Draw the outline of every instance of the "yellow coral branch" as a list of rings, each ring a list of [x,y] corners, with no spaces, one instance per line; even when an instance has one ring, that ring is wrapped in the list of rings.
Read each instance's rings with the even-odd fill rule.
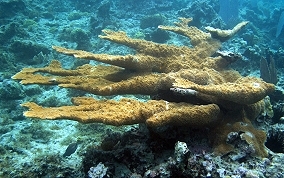
[[[64,119],[75,120],[84,123],[94,123],[92,122],[116,125],[114,126],[142,123],[146,122],[148,126],[155,127],[169,124],[176,125],[187,125],[194,128],[198,127],[207,126],[214,123],[218,120],[218,115],[220,111],[218,106],[213,104],[214,105],[195,106],[187,103],[171,103],[162,100],[158,101],[152,100],[144,103],[136,100],[123,98],[119,101],[107,100],[108,101],[96,100],[92,98],[80,97],[71,99],[75,106],[49,107],[44,108],[32,102],[31,101],[21,105],[30,109],[23,114],[27,117],[53,120]]]
[[[250,77],[242,77],[244,78],[240,78],[233,83],[232,82],[228,82],[220,84],[203,85],[199,85],[188,80],[180,79],[176,79],[176,83],[173,84],[173,86],[182,88],[186,88],[195,90],[198,92],[209,95],[213,96],[219,99],[224,100],[232,101],[239,104],[251,104],[259,101],[269,94],[269,93],[273,92],[275,88],[273,84],[267,83],[262,80],[258,78]]]
[[[191,41],[191,44],[195,46],[206,41],[212,41],[212,39],[210,33],[208,33],[204,32],[193,26],[188,26],[188,22],[189,24],[192,20],[192,18],[179,18],[180,22],[175,23],[176,26],[165,26],[161,25],[157,27],[160,29],[161,29],[174,32],[175,33],[188,37]],[[218,43],[219,45],[221,44],[219,43]]]
[[[141,71],[158,71],[165,62],[165,61],[161,60],[157,60],[155,57],[142,55],[128,55],[124,56],[116,55],[100,54],[96,54],[89,52],[88,52],[81,50],[74,50],[56,46],[51,47],[58,52],[69,55],[72,55],[77,58],[87,59],[90,60],[94,60],[108,64],[114,65],[120,67],[132,70]]]
[[[238,23],[233,29],[227,30],[222,30],[217,28],[209,27],[205,27],[206,30],[209,31],[213,38],[217,39],[223,42],[224,41],[228,40],[229,39],[233,36],[238,32],[245,26],[250,22],[246,21],[243,21],[245,22]]]
[[[67,88],[72,88],[81,90],[89,92],[95,94],[103,95],[124,94],[151,94],[156,93],[161,86],[157,85],[163,76],[162,74],[148,73],[141,73],[136,77],[137,73],[134,74],[130,72],[127,72],[120,68],[112,66],[92,66],[87,64],[79,67],[73,70],[68,70],[61,68],[59,61],[53,60],[49,66],[41,68],[25,68],[20,72],[16,74],[11,78],[15,79],[20,80],[22,84],[37,84],[52,85],[56,85]],[[45,74],[52,74],[50,75],[43,75]]]

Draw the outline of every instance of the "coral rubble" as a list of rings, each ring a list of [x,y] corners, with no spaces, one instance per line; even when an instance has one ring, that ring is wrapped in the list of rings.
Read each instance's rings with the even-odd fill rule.
[[[49,66],[41,68],[25,68],[20,72],[13,76],[13,79],[21,80],[21,84],[34,84],[55,85],[82,90],[98,95],[141,94],[149,95],[158,94],[160,90],[177,91],[191,91],[183,93],[198,100],[198,102],[172,102],[161,100],[152,100],[145,102],[138,101],[131,99],[121,99],[120,101],[106,100],[99,101],[92,98],[73,98],[73,106],[66,106],[50,108],[45,108],[31,102],[22,105],[30,109],[25,112],[25,116],[34,118],[49,119],[65,119],[76,120],[83,123],[98,122],[114,125],[145,123],[150,127],[155,127],[167,125],[186,126],[194,128],[206,127],[211,128],[211,140],[217,152],[226,153],[234,149],[226,141],[227,135],[233,132],[240,132],[241,137],[254,149],[255,156],[266,156],[264,142],[266,138],[264,131],[255,129],[252,124],[253,120],[266,109],[262,100],[265,96],[274,91],[274,85],[254,77],[243,77],[238,73],[227,66],[233,61],[221,56],[211,57],[221,46],[222,42],[230,38],[245,26],[249,22],[241,22],[231,30],[223,30],[206,27],[209,33],[204,32],[193,26],[187,26],[192,18],[180,18],[180,21],[173,26],[159,26],[160,29],[170,31],[188,37],[193,47],[160,44],[139,39],[133,39],[127,36],[125,32],[116,32],[108,30],[103,30],[104,35],[98,37],[133,48],[137,53],[133,55],[122,56],[118,55],[96,54],[80,50],[75,50],[54,46],[53,49],[61,53],[79,58],[98,61],[112,66],[98,66],[84,65],[72,70],[63,69],[58,61],[54,60]]]

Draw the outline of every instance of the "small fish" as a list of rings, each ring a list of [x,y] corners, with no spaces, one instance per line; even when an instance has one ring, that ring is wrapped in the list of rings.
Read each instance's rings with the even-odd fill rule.
[[[76,150],[78,146],[78,142],[74,142],[76,143],[71,143],[67,148],[65,151],[65,154],[64,152],[63,157],[67,157],[74,153]]]

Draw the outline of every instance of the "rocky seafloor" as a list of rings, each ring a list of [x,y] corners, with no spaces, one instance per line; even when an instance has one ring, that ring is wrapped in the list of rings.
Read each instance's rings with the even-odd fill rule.
[[[0,143],[0,177],[125,177],[275,177],[284,177],[284,97],[283,93],[284,43],[284,30],[279,30],[280,17],[284,10],[283,3],[276,1],[234,1],[227,9],[227,13],[221,13],[222,6],[221,1],[215,0],[191,1],[181,0],[172,1],[168,0],[142,0],[138,1],[130,0],[106,0],[102,1],[92,0],[47,0],[43,1],[35,0],[1,0],[0,5],[0,64]],[[129,49],[98,38],[102,29],[123,30],[130,36],[134,38],[150,40],[155,42],[179,45],[191,45],[186,39],[173,34],[162,31],[157,28],[161,24],[166,25],[173,24],[179,17],[193,17],[192,25],[202,29],[207,26],[225,29],[230,28],[240,21],[249,20],[249,25],[228,42],[224,43],[221,50],[234,52],[242,55],[242,59],[231,66],[243,75],[260,76],[260,61],[262,57],[269,60],[271,56],[275,60],[278,78],[275,92],[270,97],[274,113],[273,117],[260,116],[255,124],[257,128],[265,130],[268,135],[266,145],[269,150],[269,156],[265,158],[258,158],[249,154],[241,141],[237,139],[235,145],[239,151],[225,155],[214,155],[206,135],[206,129],[190,130],[186,128],[167,127],[150,130],[143,124],[137,125],[116,127],[99,124],[82,124],[72,121],[43,121],[26,119],[22,114],[25,109],[19,105],[26,101],[33,101],[45,106],[59,106],[69,104],[72,96],[92,95],[84,92],[61,88],[57,86],[42,86],[34,85],[24,86],[10,78],[24,67],[38,67],[45,66],[53,59],[59,59],[65,68],[71,68],[90,61],[78,60],[53,52],[50,46],[54,45],[91,51],[96,53],[125,54],[134,53]],[[148,100],[149,96],[127,95],[140,100]],[[63,156],[68,146],[74,144],[76,149],[68,153]],[[122,96],[110,96],[106,98],[119,99]],[[105,98],[100,96],[92,96],[99,99]],[[96,61],[90,64],[97,65]]]

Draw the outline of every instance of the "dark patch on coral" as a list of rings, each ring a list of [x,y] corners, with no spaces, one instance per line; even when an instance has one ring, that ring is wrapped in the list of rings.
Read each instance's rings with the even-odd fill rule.
[[[208,102],[203,101],[200,99],[199,99],[194,95],[184,95],[177,93],[172,92],[174,91],[168,90],[159,90],[157,94],[156,95],[152,95],[151,98],[153,100],[165,100],[169,102],[184,102],[194,104],[208,104]]]
[[[170,37],[168,33],[169,32],[167,32],[163,30],[157,29],[153,31],[150,35],[150,40],[154,42],[161,43],[163,43],[170,39]]]
[[[8,1],[0,2],[0,19],[7,18],[11,17],[15,15],[19,12],[24,11],[26,9],[26,5],[25,5],[24,1],[20,0],[12,0]]]
[[[21,27],[20,23],[16,22],[11,22],[11,23],[4,25],[0,27],[1,28],[0,31],[3,33],[0,33],[0,42],[4,44],[6,43],[14,37],[16,36],[19,37],[27,37],[28,35],[26,31]],[[4,46],[6,46],[5,44]]]
[[[42,45],[34,43],[30,41],[15,41],[11,44],[10,49],[11,51],[15,53],[18,58],[22,60],[22,62],[29,64],[31,64],[30,61],[34,61],[29,59],[31,59],[36,55],[40,53],[41,51],[43,54],[47,54],[51,51],[48,48]]]
[[[205,168],[202,164],[203,157],[202,154],[206,154],[211,151],[210,147],[204,143],[204,138],[206,138],[206,132],[193,129],[194,130],[188,130],[188,128],[174,127],[169,126],[157,128],[149,130],[142,124],[139,129],[126,132],[127,133],[109,132],[107,134],[99,147],[89,146],[83,156],[83,168],[86,175],[90,168],[101,162],[107,167],[109,168],[107,174],[115,177],[118,170],[122,168],[127,175],[128,176],[134,173],[146,177],[148,177],[143,174],[156,175],[156,177],[162,176],[161,170],[159,170],[160,166],[165,172],[170,171],[168,175],[172,177],[187,177],[191,175],[195,175],[195,171],[187,169],[188,163],[188,158],[192,155],[197,155],[201,154],[198,162],[200,163],[198,169],[201,169],[206,172]],[[169,158],[173,155],[173,149],[178,140],[187,142],[190,150],[189,155],[188,153],[182,163],[176,163],[173,158]],[[206,175],[201,173],[197,175]]]
[[[97,12],[97,16],[104,19],[108,19],[110,16],[110,9],[111,5],[110,1],[106,0],[105,0],[101,2],[99,7],[98,8]]]
[[[76,49],[89,49],[90,45],[90,32],[79,28],[67,28],[62,30],[59,36],[59,40],[66,41],[74,42],[78,44],[77,45]]]
[[[267,136],[267,140],[265,144],[265,146],[275,153],[284,153],[284,130],[274,129],[272,129],[268,131]]]
[[[12,81],[14,80],[4,79],[3,82],[0,82],[0,99],[3,100],[12,100],[23,99],[21,98],[25,97],[23,89],[23,87],[16,82]]]
[[[191,5],[181,9],[177,12],[179,17],[194,17],[194,20],[189,24],[195,26],[199,27],[205,24],[209,25],[209,24],[213,22],[215,27],[216,26],[222,27],[220,18],[216,18],[218,17],[217,11],[218,13],[218,4],[211,4],[206,1],[195,1],[191,3]]]
[[[145,29],[151,27],[157,28],[160,25],[164,25],[166,23],[166,19],[165,16],[164,16],[160,14],[156,14],[152,15],[146,16],[140,20],[140,28]]]
[[[282,91],[278,89],[277,89],[270,95],[268,96],[270,96],[270,100],[273,108],[273,112],[274,114],[272,118],[271,119],[271,124],[275,124],[280,122],[282,117],[284,114],[284,101],[283,103],[284,99],[284,96]]]

